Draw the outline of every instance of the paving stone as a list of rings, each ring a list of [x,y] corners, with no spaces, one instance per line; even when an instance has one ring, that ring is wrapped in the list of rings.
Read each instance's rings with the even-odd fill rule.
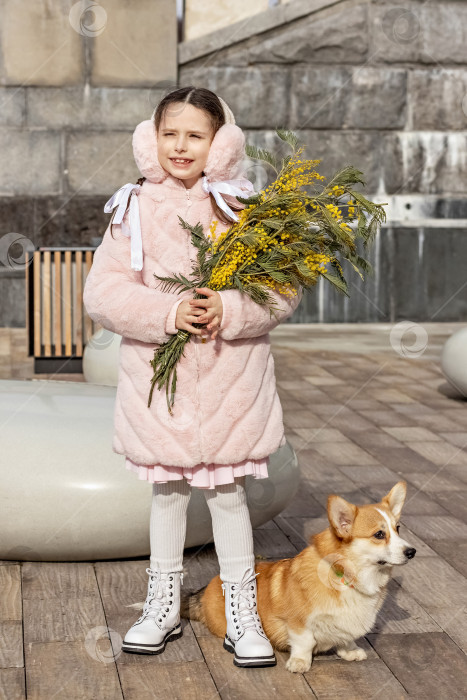
[[[365,409],[358,412],[370,421],[378,425],[382,428],[385,426],[396,426],[394,427],[412,426],[416,425],[416,421],[410,417],[407,417],[395,411],[389,410],[374,411]]]
[[[440,436],[445,438],[449,442],[456,445],[456,443],[446,437],[447,433],[442,433],[439,431],[460,431],[461,426],[438,412],[434,411],[431,413],[420,413],[416,416],[414,416],[416,422],[430,430],[439,432]],[[456,432],[451,434],[457,434]]]
[[[319,428],[323,426],[324,422],[323,418],[314,414],[309,410],[303,408],[299,411],[289,410],[284,416],[284,424],[292,429],[299,428]]]
[[[404,472],[405,478],[411,482],[414,486],[427,493],[435,499],[438,492],[455,492],[459,488],[459,484],[455,478],[451,478],[446,474],[446,470],[438,467],[436,471],[430,474],[429,472],[412,472],[408,471]]]
[[[383,447],[402,448],[403,445],[385,432],[376,430],[368,432],[362,431],[355,431],[343,428],[343,433],[350,439],[364,449],[368,451],[367,448],[373,446]]]
[[[373,445],[368,445],[365,449],[377,459],[381,463],[399,474],[408,475],[415,471],[419,471],[426,477],[437,472],[439,467],[408,447],[396,448]]]
[[[439,540],[430,540],[430,544],[432,549],[457,571],[462,575],[467,578],[467,541],[456,539],[456,541],[448,540],[449,541]]]
[[[433,441],[429,442],[407,441],[407,446],[438,466],[443,466],[449,463],[451,465],[467,465],[467,452],[441,440],[437,442]]]
[[[449,515],[448,510],[440,505],[439,498],[435,498],[431,495],[425,493],[409,482],[406,482],[407,486],[407,492],[406,499],[403,506],[403,515]],[[362,484],[362,489],[376,502],[385,495],[382,491],[382,485]]]
[[[317,452],[321,454],[330,462],[337,465],[377,465],[378,461],[371,455],[353,443],[335,442],[318,442],[313,444],[313,449]]]
[[[456,518],[450,515],[406,515],[403,520],[407,526],[425,540],[441,539],[439,540],[467,539],[467,524]]]
[[[382,429],[384,430],[395,438],[401,442],[424,441],[436,441],[441,440],[440,436],[431,431],[421,427],[404,427],[400,428],[386,427]]]
[[[331,428],[295,428],[294,432],[303,437],[311,442],[344,442],[348,443],[349,439],[341,431]]]
[[[459,488],[453,491],[443,491],[439,490],[434,493],[433,497],[437,503],[441,505],[447,512],[466,523],[467,523],[467,489],[463,488]]]
[[[467,432],[441,432],[440,435],[444,440],[456,446],[464,449],[467,448]]]
[[[352,479],[355,483],[360,485],[367,484],[384,484],[391,483],[394,485],[399,480],[397,475],[392,471],[386,467],[382,466],[340,466],[339,468],[342,473]]]

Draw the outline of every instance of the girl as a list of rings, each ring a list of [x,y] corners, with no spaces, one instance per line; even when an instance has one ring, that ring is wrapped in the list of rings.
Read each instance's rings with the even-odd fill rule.
[[[183,578],[183,554],[190,486],[204,489],[211,516],[225,599],[227,631],[224,647],[235,654],[234,664],[245,666],[276,665],[273,649],[261,625],[256,606],[256,578],[252,531],[245,490],[245,477],[267,478],[268,456],[285,443],[281,404],[276,390],[273,358],[270,352],[269,331],[294,311],[302,296],[286,297],[274,291],[275,303],[283,310],[275,316],[237,290],[214,291],[208,288],[196,289],[206,297],[194,301],[192,292],[162,292],[154,275],[167,276],[179,273],[190,277],[197,250],[192,244],[190,231],[181,227],[179,217],[212,233],[226,230],[237,217],[231,207],[243,208],[233,195],[250,196],[252,183],[238,176],[245,154],[245,138],[226,103],[210,90],[188,86],[166,94],[150,119],[138,124],[133,135],[133,154],[143,178],[120,189],[106,205],[106,212],[116,208],[86,280],[83,299],[89,316],[105,328],[122,335],[112,450],[126,456],[126,467],[153,485],[150,525],[150,564],[147,596],[142,614],[126,634],[122,648],[125,652],[157,654],[164,651],[166,643],[183,635],[180,623],[180,583]],[[154,390],[151,407],[147,407],[152,370],[150,363],[156,346],[165,342],[181,328],[193,334],[177,367],[177,387],[172,417],[168,412],[165,390]]]

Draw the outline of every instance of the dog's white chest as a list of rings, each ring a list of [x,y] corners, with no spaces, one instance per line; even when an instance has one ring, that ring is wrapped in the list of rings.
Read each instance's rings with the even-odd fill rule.
[[[345,644],[362,636],[369,632],[373,626],[380,605],[377,597],[364,596],[356,591],[348,590],[340,600],[340,605],[335,605],[322,612],[315,611],[308,617],[307,628],[312,632],[316,642],[315,652],[324,651],[341,644]]]

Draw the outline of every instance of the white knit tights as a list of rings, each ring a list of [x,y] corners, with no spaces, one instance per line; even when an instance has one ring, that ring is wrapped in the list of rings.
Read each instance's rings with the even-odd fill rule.
[[[245,487],[245,477],[235,478],[235,483],[218,486],[214,489],[203,489],[212,518],[214,541],[220,568],[220,577],[222,581],[239,582],[246,568],[255,566],[252,528],[247,503]],[[183,571],[183,552],[186,533],[187,509],[191,494],[191,488],[187,480],[183,478],[165,483],[153,483],[153,490],[150,523],[150,545],[151,549],[150,566],[154,569],[160,568],[162,573]]]

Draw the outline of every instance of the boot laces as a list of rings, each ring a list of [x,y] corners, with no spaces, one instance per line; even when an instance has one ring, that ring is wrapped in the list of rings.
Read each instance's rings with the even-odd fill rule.
[[[255,581],[259,573],[255,573],[251,567],[245,571],[240,583],[231,584],[231,597],[233,604],[233,616],[239,623],[245,630],[255,628],[262,631],[262,626],[256,606]],[[225,589],[225,584],[222,584],[223,596]]]
[[[168,614],[173,603],[173,597],[174,587],[172,574],[161,574],[160,569],[152,569],[148,567],[145,572],[150,576],[148,595],[143,606],[143,613],[141,617],[150,616],[164,617]],[[183,573],[180,571],[180,581],[183,582]]]

